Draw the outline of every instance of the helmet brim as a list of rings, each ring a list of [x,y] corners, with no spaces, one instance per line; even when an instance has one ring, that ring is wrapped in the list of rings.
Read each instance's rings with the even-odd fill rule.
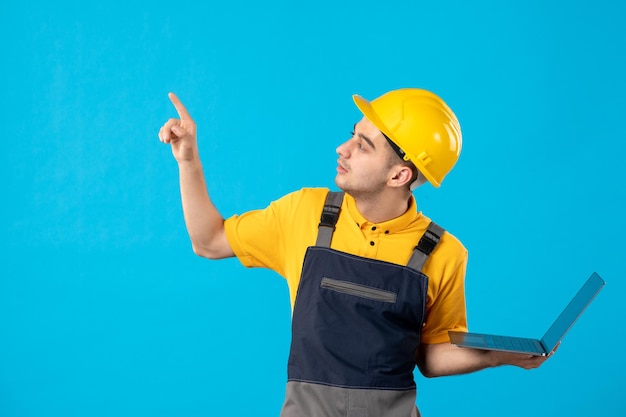
[[[390,131],[387,127],[378,116],[376,112],[373,108],[370,102],[364,98],[356,94],[355,93],[352,97],[357,107],[369,121],[373,123],[376,127],[388,137],[392,139],[392,135]]]

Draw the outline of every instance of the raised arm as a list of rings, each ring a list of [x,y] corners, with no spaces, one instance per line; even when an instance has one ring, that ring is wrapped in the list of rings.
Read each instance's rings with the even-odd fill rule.
[[[169,98],[177,111],[179,118],[173,118],[167,121],[161,128],[159,132],[159,138],[161,142],[171,145],[172,153],[178,164],[181,196],[185,222],[192,244],[193,250],[197,255],[211,259],[218,259],[235,256],[226,238],[224,227],[224,220],[210,199],[207,189],[198,150],[195,123],[182,103],[175,94],[169,92]]]
[[[547,356],[535,356],[513,353],[465,348],[461,348],[448,343],[440,344],[422,344],[418,352],[416,360],[418,367],[423,375],[427,377],[436,377],[470,373],[484,369],[504,365],[511,365],[520,367],[526,369],[533,369],[538,367],[550,357],[554,351]]]

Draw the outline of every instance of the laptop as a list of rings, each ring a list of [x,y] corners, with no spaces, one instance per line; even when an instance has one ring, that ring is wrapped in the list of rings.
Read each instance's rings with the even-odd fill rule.
[[[597,273],[593,273],[543,336],[541,340],[507,336],[449,331],[449,336],[452,344],[461,347],[512,352],[540,356],[546,356],[553,350],[604,286],[605,282]]]

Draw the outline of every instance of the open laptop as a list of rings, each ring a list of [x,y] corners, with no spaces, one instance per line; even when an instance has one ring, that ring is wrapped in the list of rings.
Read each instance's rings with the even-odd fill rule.
[[[452,344],[462,347],[513,352],[541,356],[546,356],[553,350],[604,286],[605,282],[597,273],[593,273],[547,331],[541,340],[506,336],[449,331],[449,336]]]

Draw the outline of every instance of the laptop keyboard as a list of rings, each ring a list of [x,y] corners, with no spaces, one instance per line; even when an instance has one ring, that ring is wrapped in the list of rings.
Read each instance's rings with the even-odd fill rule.
[[[537,352],[538,348],[532,339],[511,337],[504,336],[486,335],[486,340],[493,346],[497,349],[512,350],[526,352]]]

